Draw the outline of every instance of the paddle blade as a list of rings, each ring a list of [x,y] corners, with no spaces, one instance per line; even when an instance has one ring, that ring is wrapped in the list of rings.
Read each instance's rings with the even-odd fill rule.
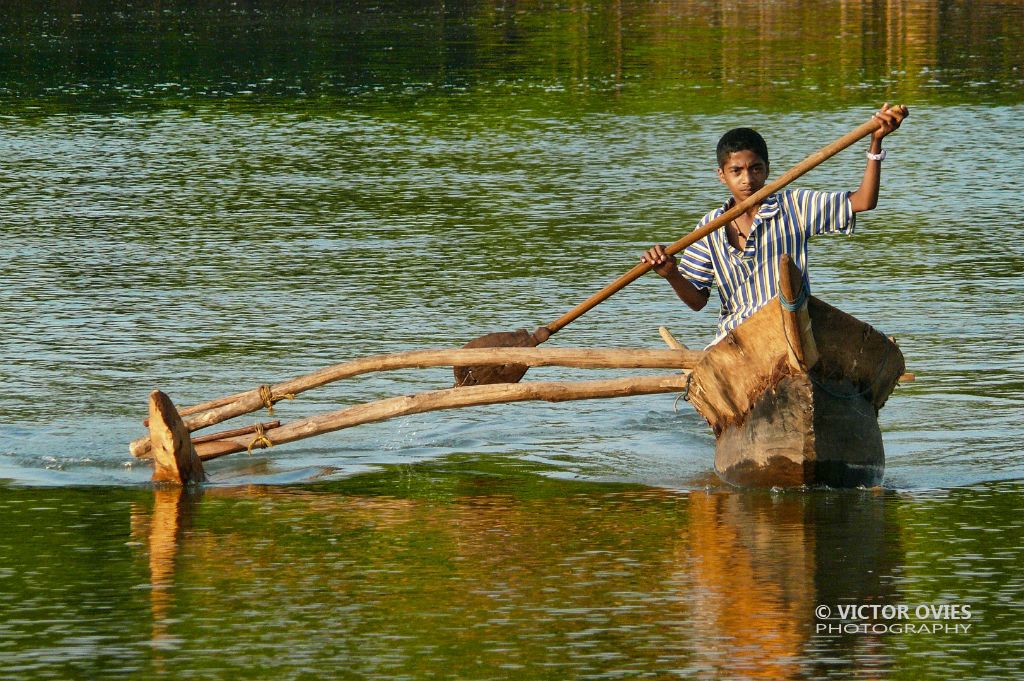
[[[454,366],[455,383],[456,387],[502,383],[517,383],[525,374],[529,367],[519,364],[504,364],[500,365]],[[514,332],[497,332],[488,334],[469,342],[463,347],[468,348],[501,347],[536,347],[540,342],[534,334],[524,329],[520,329]]]

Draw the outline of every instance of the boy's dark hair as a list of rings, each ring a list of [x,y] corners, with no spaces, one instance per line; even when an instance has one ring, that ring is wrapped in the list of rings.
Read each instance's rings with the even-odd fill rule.
[[[758,154],[765,163],[769,163],[767,144],[761,135],[751,128],[739,127],[730,130],[721,137],[717,146],[717,159],[719,168],[723,167],[731,153],[748,150]]]

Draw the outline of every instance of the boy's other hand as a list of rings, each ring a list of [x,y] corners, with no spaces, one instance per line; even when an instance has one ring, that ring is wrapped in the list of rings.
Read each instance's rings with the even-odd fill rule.
[[[645,252],[641,258],[641,262],[651,264],[654,271],[660,276],[664,278],[669,276],[674,272],[678,272],[678,266],[677,259],[673,256],[666,253],[663,245],[657,244]]]
[[[905,118],[909,115],[909,111],[907,107],[902,105],[890,107],[886,102],[879,111],[873,115],[880,121],[881,125],[873,134],[873,139],[880,140],[897,129]]]

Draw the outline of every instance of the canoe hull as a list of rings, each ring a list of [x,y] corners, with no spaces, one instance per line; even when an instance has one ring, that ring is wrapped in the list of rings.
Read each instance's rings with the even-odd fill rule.
[[[757,398],[749,415],[742,423],[728,426],[719,435],[716,446],[715,467],[720,478],[733,485],[744,487],[788,487],[824,485],[832,487],[877,486],[884,476],[885,459],[881,433],[875,409],[849,381],[828,381],[817,385],[805,374],[786,377]]]
[[[895,342],[865,323],[811,296],[800,311],[801,318],[774,299],[710,349],[693,371],[688,399],[708,422],[717,437],[715,467],[719,476],[730,484],[746,487],[825,485],[832,487],[876,486],[883,480],[885,459],[878,414],[905,369],[903,356]]]

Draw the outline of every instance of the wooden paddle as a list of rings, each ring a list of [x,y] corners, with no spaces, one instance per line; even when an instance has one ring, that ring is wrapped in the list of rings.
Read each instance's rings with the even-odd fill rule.
[[[876,118],[871,119],[829,145],[812,154],[777,179],[726,211],[720,216],[673,243],[665,249],[667,254],[674,255],[740,216],[752,206],[778,191],[820,164],[878,129],[882,123]],[[545,341],[551,336],[652,269],[652,264],[642,262],[556,320],[532,332],[522,329],[512,332],[498,332],[487,334],[466,344],[465,348],[494,347],[534,347]],[[454,369],[456,386],[498,383],[516,383],[526,374],[527,367],[518,363],[486,366],[461,366]],[[901,105],[888,109],[901,121],[906,115],[906,108]]]

